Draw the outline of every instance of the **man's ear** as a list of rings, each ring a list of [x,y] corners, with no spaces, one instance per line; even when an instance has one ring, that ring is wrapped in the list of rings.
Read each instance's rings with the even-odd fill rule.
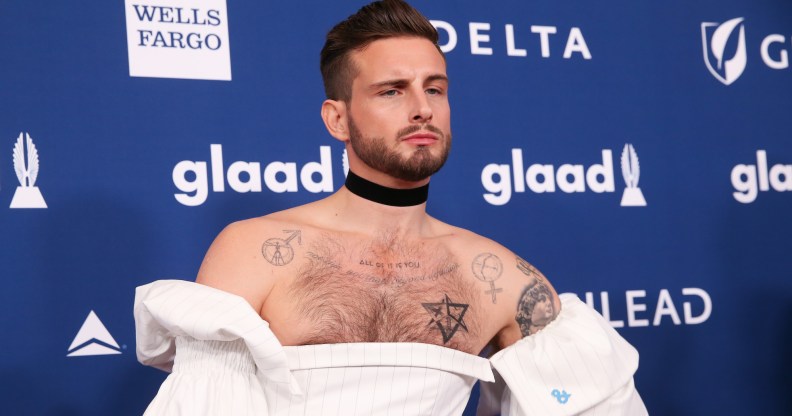
[[[347,113],[347,107],[345,102],[327,99],[323,102],[321,110],[321,115],[328,132],[335,138],[343,142],[347,142],[349,139],[349,133]]]

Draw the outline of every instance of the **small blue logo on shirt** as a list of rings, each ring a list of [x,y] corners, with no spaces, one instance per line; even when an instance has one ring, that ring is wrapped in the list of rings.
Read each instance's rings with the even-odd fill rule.
[[[565,390],[559,391],[558,389],[554,389],[551,394],[555,397],[560,404],[566,404],[568,401],[571,394],[567,393]]]

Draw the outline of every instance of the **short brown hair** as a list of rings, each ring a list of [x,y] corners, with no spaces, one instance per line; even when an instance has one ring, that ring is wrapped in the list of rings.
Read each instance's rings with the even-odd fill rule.
[[[438,42],[438,33],[429,21],[410,5],[401,0],[382,0],[366,5],[345,20],[339,23],[328,32],[321,56],[320,66],[327,98],[347,102],[351,99],[352,81],[357,74],[356,70],[350,58],[350,51],[361,50],[374,41],[391,37],[406,36],[425,38],[437,46]]]

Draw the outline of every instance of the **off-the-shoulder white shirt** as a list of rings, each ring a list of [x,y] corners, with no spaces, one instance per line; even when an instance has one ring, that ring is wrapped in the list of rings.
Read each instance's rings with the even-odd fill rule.
[[[177,280],[161,280],[137,288],[134,313],[136,322],[137,356],[141,363],[171,372],[146,411],[148,415],[461,415],[476,381],[483,380],[478,415],[647,415],[646,410],[633,384],[633,375],[638,365],[638,354],[602,317],[573,295],[561,295],[562,309],[558,317],[540,332],[525,338],[488,359],[435,345],[416,343],[351,343],[283,347],[269,327],[243,298],[196,283]]]

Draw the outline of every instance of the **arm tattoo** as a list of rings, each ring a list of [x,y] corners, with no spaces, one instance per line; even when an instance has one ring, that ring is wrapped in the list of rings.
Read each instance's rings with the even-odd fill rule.
[[[474,276],[478,279],[489,284],[491,290],[485,291],[485,294],[491,294],[493,304],[497,304],[496,294],[504,290],[501,288],[496,288],[494,281],[500,278],[503,271],[503,266],[499,257],[491,253],[482,253],[474,258],[471,266]]]
[[[534,266],[518,256],[516,258],[517,264],[517,268],[524,274],[529,277],[535,277],[538,281],[542,282],[545,280],[543,274],[537,270]]]
[[[516,321],[518,322],[522,335],[527,336],[535,333],[542,329],[548,324],[557,316],[557,312],[553,303],[553,297],[549,288],[542,282],[538,280],[525,287],[520,297],[517,309]]]
[[[463,319],[466,312],[469,306],[468,304],[455,303],[449,298],[447,294],[444,294],[444,299],[437,303],[422,303],[422,305],[431,316],[428,326],[431,327],[435,326],[440,330],[443,340],[445,345],[457,332],[460,328],[467,332],[469,331]]]
[[[292,234],[285,239],[277,238],[268,238],[263,244],[261,249],[263,257],[270,263],[276,266],[282,266],[291,262],[294,257],[294,249],[291,245],[291,241],[297,237],[298,244],[301,244],[301,230],[282,230],[286,233],[290,233]]]

